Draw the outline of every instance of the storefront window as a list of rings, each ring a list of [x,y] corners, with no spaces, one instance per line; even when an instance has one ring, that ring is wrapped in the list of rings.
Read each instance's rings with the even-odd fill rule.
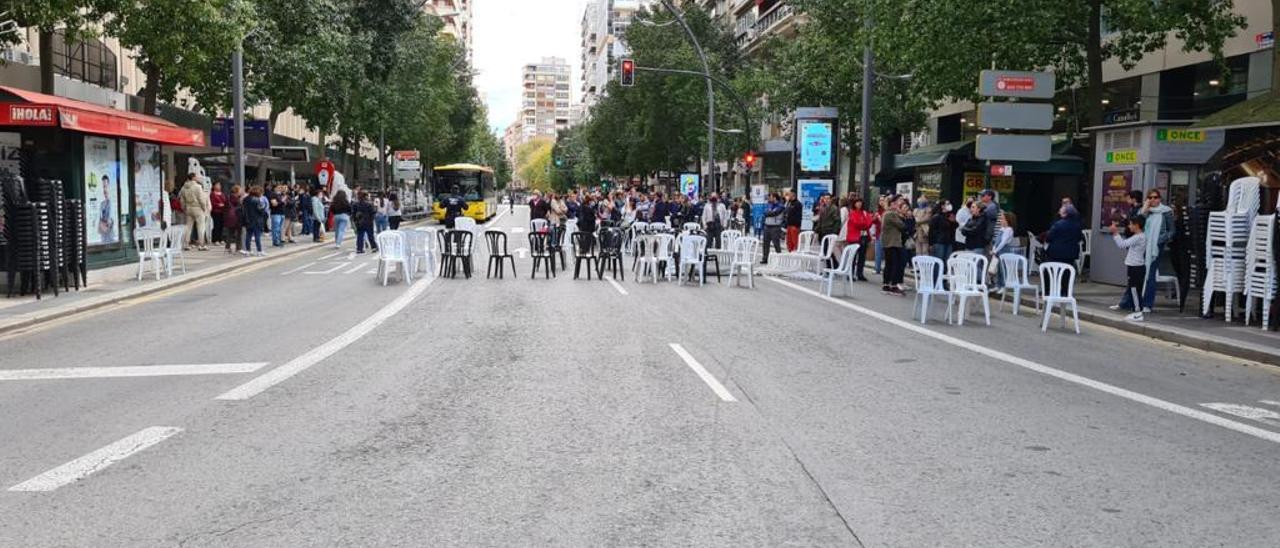
[[[68,43],[63,31],[59,30],[54,34],[53,47],[54,52],[53,59],[54,71],[58,74],[113,90],[117,90],[118,84],[117,59],[115,54],[98,39],[91,38]]]

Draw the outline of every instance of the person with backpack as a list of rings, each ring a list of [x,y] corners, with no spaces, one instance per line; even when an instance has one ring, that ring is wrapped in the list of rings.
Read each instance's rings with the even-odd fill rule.
[[[354,223],[357,241],[356,248],[357,254],[364,254],[364,242],[367,240],[372,251],[378,251],[374,235],[375,221],[379,213],[378,209],[370,200],[368,193],[363,191],[358,194],[356,203],[352,206]]]
[[[241,200],[241,212],[240,217],[244,227],[244,245],[241,254],[251,254],[261,257],[266,255],[262,249],[262,236],[269,213],[269,207],[264,195],[264,191],[261,186],[255,185],[250,188],[249,195]],[[256,252],[251,251],[250,243],[256,243]]]
[[[330,209],[334,219],[335,248],[340,249],[347,229],[351,222],[352,207],[345,190],[339,190],[335,194],[330,205]]]

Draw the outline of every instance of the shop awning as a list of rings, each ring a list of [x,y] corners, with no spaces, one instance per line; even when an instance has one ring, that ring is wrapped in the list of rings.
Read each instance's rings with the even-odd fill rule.
[[[965,147],[973,144],[973,140],[967,140],[920,147],[908,153],[895,155],[893,168],[898,169],[942,165],[952,153]]]
[[[119,137],[164,144],[188,146],[203,146],[206,141],[204,132],[182,127],[161,118],[133,112],[114,109],[81,101],[9,87],[0,86],[0,101],[11,99],[0,103],[0,126],[59,126],[65,129],[108,136]]]

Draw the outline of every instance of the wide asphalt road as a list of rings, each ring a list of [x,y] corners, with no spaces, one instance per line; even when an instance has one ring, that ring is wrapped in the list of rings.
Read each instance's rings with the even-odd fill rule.
[[[321,249],[0,340],[0,546],[542,546],[682,545],[741,546],[1276,546],[1280,527],[1280,377],[1273,369],[1086,325],[1081,336],[1055,326],[1043,334],[1031,310],[1016,318],[993,307],[992,327],[973,315],[964,327],[911,321],[911,300],[881,295],[872,284],[857,284],[851,297],[822,298],[813,282],[756,278],[756,288],[637,283],[628,269],[625,281],[572,280],[571,274],[530,280],[528,259],[518,259],[519,278],[485,280],[483,254],[478,277],[378,285],[369,256]],[[523,256],[527,209],[495,220]]]

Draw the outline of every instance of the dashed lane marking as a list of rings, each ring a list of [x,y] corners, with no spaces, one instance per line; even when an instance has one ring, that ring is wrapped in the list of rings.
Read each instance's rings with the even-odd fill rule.
[[[289,270],[282,273],[281,275],[284,276],[290,275],[306,269],[318,264],[319,261],[315,261]]]
[[[199,364],[133,366],[100,367],[82,367],[10,370],[0,370],[0,381],[20,381],[74,379],[139,377],[182,376],[251,373],[267,365],[267,361],[250,363]]]
[[[889,324],[964,350],[982,355],[1029,370],[1182,416],[1211,424],[1275,443],[1280,443],[1280,433],[1231,420],[1206,412],[1153,397],[1057,369],[1003,352],[978,345],[923,327],[913,322],[907,321],[841,300],[825,296],[818,292],[790,282],[770,277],[763,277],[767,280]]]
[[[149,427],[81,457],[7,489],[12,492],[48,492],[80,480],[130,456],[157,444],[181,432],[181,427]]]
[[[629,294],[619,283],[610,276],[605,278],[619,293],[625,296]]]
[[[676,343],[670,343],[669,345],[674,352],[709,386],[722,401],[729,402],[737,402],[736,398],[709,372],[690,354],[680,345]]]
[[[330,274],[347,267],[352,263],[346,262],[339,264],[328,270],[322,271],[306,271],[302,274],[309,275],[321,275]]]

